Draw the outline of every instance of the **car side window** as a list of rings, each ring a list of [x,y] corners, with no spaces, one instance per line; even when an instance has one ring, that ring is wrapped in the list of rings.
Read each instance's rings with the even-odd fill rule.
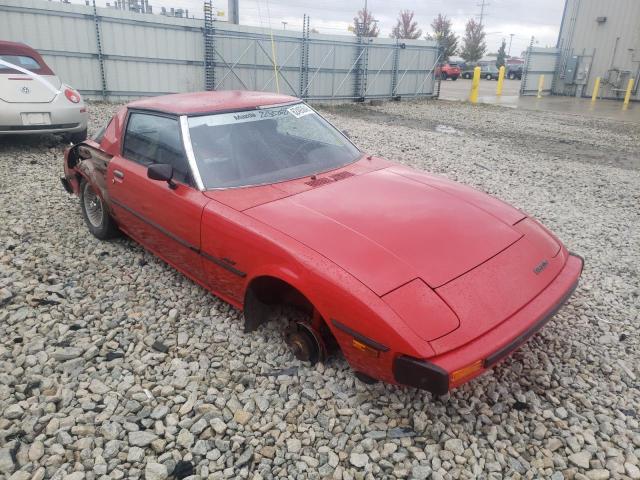
[[[127,159],[146,166],[153,164],[169,164],[173,166],[175,180],[192,185],[189,164],[184,150],[180,132],[180,126],[177,119],[159,115],[139,113],[130,113],[124,140],[123,154]]]

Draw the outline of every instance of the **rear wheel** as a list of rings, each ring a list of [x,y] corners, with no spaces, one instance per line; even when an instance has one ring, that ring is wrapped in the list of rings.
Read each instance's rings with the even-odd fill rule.
[[[492,80],[492,75],[490,74],[488,74],[484,77],[488,80]]]
[[[92,185],[83,178],[80,185],[80,198],[81,208],[85,222],[90,232],[97,238],[103,240],[109,239],[117,236],[119,231],[113,220],[109,214],[103,200],[94,189]]]
[[[515,74],[513,73],[509,73],[508,77],[510,80],[514,80],[515,78]]]
[[[453,81],[455,81],[459,78],[457,77],[451,77],[452,82]]]
[[[64,135],[63,139],[64,137],[65,142],[69,142],[75,144],[79,143],[87,139],[87,129],[85,128],[84,130],[77,132],[73,132],[65,134]]]

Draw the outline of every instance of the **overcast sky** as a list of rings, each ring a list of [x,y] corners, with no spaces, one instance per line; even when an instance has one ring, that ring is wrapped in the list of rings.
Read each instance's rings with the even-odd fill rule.
[[[504,37],[509,44],[510,34],[514,34],[511,53],[517,55],[528,46],[532,35],[540,46],[555,46],[564,3],[564,0],[486,0],[484,21],[488,50],[495,52]],[[240,0],[240,20],[243,24],[268,26],[270,16],[272,28],[282,28],[282,21],[288,22],[286,28],[300,30],[302,26],[302,15],[306,12],[311,18],[311,26],[323,33],[348,33],[347,29],[358,9],[363,8],[364,0]],[[462,36],[464,27],[469,18],[479,16],[481,0],[368,0],[368,8],[379,21],[382,36],[388,37],[396,21],[400,9],[414,10],[417,21],[424,34],[429,30],[433,18],[439,13],[445,14],[452,20],[455,32]],[[215,7],[226,12],[227,0],[214,0]]]
[[[509,45],[510,35],[514,33],[511,50],[512,55],[518,55],[528,46],[532,35],[539,46],[555,46],[565,0],[486,0],[484,21],[488,52],[496,52],[503,37]],[[240,0],[240,23],[248,25],[276,28],[283,28],[282,21],[287,22],[286,29],[301,30],[303,13],[309,14],[311,21],[310,25],[321,33],[350,34],[347,29],[358,10],[364,7],[364,0]],[[479,18],[481,0],[368,0],[368,8],[379,21],[381,36],[388,37],[401,9],[413,10],[423,34],[430,30],[430,23],[439,12],[451,18],[456,33],[462,36],[467,20],[472,17]],[[189,16],[202,17],[202,2],[198,0],[148,0],[156,13],[160,6],[189,9]],[[214,0],[214,7],[227,17],[227,0]],[[106,0],[97,0],[103,5]]]

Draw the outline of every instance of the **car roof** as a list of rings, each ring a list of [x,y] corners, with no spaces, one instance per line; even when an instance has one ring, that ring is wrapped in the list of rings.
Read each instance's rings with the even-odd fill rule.
[[[258,107],[296,102],[298,98],[291,96],[265,92],[230,90],[226,91],[213,91],[173,94],[147,98],[132,102],[127,105],[129,109],[136,109],[149,110],[178,115],[201,115],[205,114],[254,109]]]
[[[41,68],[35,72],[41,75],[54,75],[54,72],[49,67],[39,53],[31,47],[23,43],[13,42],[0,40],[0,55],[4,55],[27,56],[33,58],[39,64]]]

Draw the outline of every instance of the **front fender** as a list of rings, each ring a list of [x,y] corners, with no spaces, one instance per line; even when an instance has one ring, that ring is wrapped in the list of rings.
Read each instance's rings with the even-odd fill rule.
[[[393,381],[391,365],[393,359],[399,353],[418,358],[425,358],[435,355],[430,345],[414,333],[384,301],[362,282],[334,262],[293,238],[260,221],[246,215],[216,201],[211,201],[204,210],[202,223],[202,250],[213,256],[232,260],[235,266],[247,274],[236,288],[237,303],[245,310],[245,317],[251,317],[254,313],[249,285],[256,279],[262,277],[272,277],[288,284],[302,294],[320,315],[339,344],[347,360],[355,370],[388,381]],[[367,352],[359,351],[353,347],[354,334],[390,348],[373,363]],[[250,329],[256,325],[246,325]]]
[[[273,277],[286,282],[305,296],[324,320],[327,327],[337,341],[346,359],[354,370],[395,384],[392,372],[392,361],[399,352],[421,358],[425,358],[435,354],[428,343],[417,337],[385,302],[369,289],[338,267],[320,257],[311,268],[300,265],[299,268],[274,264],[265,265],[251,273],[247,281],[247,287],[256,279],[265,276]],[[252,309],[263,307],[252,297],[252,289],[248,288],[245,300],[245,319],[252,319],[261,312]],[[376,346],[380,349],[376,358],[371,358],[372,350],[364,351],[354,346],[354,338],[358,342]],[[245,323],[245,329],[253,329],[256,325]]]
[[[267,264],[254,271],[247,277],[244,288],[245,294],[243,304],[243,308],[245,320],[244,329],[246,333],[254,330],[262,323],[262,319],[266,317],[269,306],[261,300],[251,286],[253,282],[262,278],[272,278],[285,283],[300,293],[320,314],[324,318],[326,318],[327,311],[320,296],[314,295],[314,292],[307,280],[302,269],[298,270],[283,265],[273,264]]]

